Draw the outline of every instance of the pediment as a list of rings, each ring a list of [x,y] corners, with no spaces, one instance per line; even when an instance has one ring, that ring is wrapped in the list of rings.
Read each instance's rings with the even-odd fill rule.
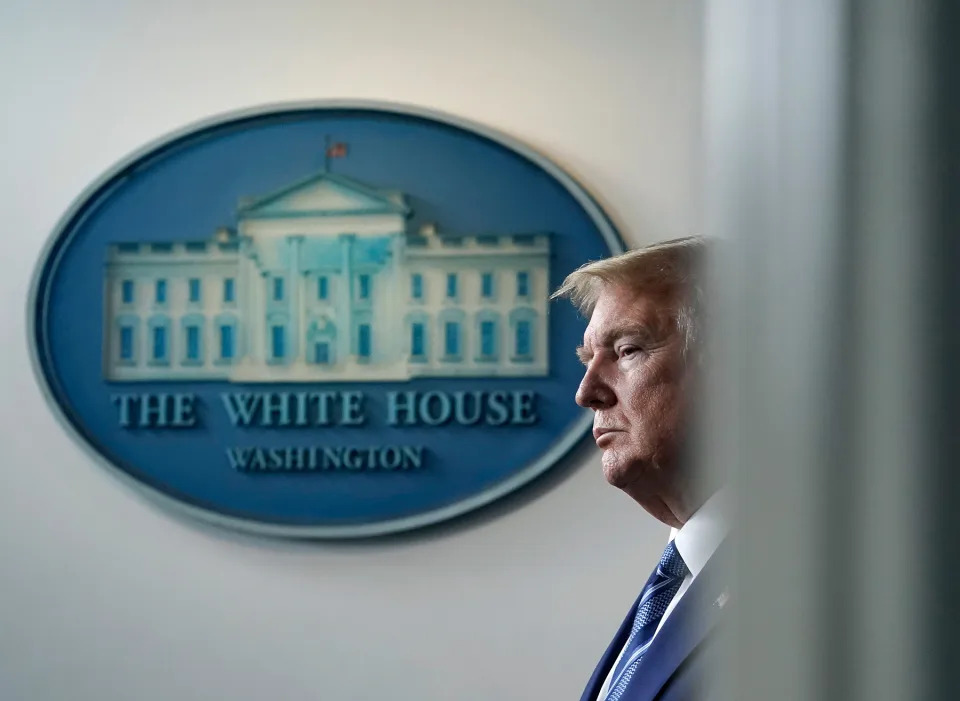
[[[256,199],[241,206],[240,213],[242,217],[262,218],[292,216],[321,216],[363,214],[381,214],[388,213],[407,214],[408,210],[400,194],[376,189],[344,176],[327,173],[321,173],[270,194]]]

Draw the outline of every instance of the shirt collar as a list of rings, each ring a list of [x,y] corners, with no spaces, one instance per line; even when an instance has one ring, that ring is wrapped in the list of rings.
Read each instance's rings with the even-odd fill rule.
[[[679,530],[675,529],[671,530],[671,538],[675,543],[677,549],[693,578],[699,574],[729,532],[730,498],[724,487],[716,492],[695,512]]]

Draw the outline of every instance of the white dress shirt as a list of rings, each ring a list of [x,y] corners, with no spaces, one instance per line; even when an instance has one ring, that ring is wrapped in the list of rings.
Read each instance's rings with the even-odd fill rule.
[[[654,639],[680,600],[703,569],[729,531],[729,496],[724,488],[713,494],[687,521],[681,529],[672,529],[669,540],[673,540],[680,555],[687,567],[688,571],[677,592],[667,607],[654,635]],[[609,691],[613,673],[625,650],[621,650],[620,654],[612,666],[598,696],[597,701],[604,701]]]

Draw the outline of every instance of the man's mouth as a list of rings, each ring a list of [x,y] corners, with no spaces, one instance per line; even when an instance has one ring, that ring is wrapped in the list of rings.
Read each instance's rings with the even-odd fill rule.
[[[603,447],[601,441],[604,443],[610,443],[614,438],[615,434],[622,432],[620,429],[597,427],[593,431],[593,435],[598,447]]]

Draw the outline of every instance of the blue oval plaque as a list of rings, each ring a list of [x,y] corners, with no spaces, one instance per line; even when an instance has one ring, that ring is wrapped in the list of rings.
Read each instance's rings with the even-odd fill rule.
[[[123,162],[91,187],[61,220],[38,267],[31,299],[31,337],[40,382],[72,432],[131,482],[192,513],[226,525],[280,535],[354,537],[410,529],[451,517],[497,499],[548,469],[586,433],[591,421],[571,400],[582,371],[573,353],[584,327],[569,304],[550,303],[549,292],[577,265],[624,250],[621,241],[601,209],[573,179],[542,156],[492,130],[424,110],[373,103],[323,103],[274,107],[220,117],[164,139]]]

